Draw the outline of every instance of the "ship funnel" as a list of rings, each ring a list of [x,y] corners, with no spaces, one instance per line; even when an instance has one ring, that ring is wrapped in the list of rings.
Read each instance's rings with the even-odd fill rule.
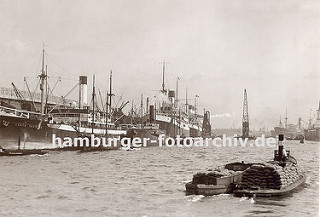
[[[87,76],[80,76],[79,79],[79,108],[85,108],[83,107],[87,105]]]
[[[319,101],[319,107],[317,111],[317,120],[320,120],[320,99]]]
[[[149,111],[149,115],[150,123],[154,122],[155,120],[155,109],[153,105],[150,105]]]
[[[206,138],[210,138],[211,136],[211,128],[210,117],[210,113],[209,111],[205,111],[204,109],[204,117],[202,125],[202,137]]]
[[[275,160],[280,161],[284,160],[283,159],[283,146],[284,136],[283,134],[279,134],[278,137],[278,152],[276,157],[275,155]]]
[[[174,104],[175,100],[175,91],[171,90],[169,90],[168,95],[169,99],[172,104]]]

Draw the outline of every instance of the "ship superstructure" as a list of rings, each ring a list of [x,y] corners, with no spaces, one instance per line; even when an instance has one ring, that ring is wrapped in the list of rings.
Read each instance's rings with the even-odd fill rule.
[[[166,135],[173,137],[179,135],[182,137],[198,137],[202,136],[211,137],[211,129],[210,118],[208,118],[208,113],[204,109],[204,113],[206,117],[206,122],[204,125],[204,115],[197,113],[197,101],[198,95],[195,96],[195,104],[193,105],[189,104],[188,100],[187,88],[186,91],[186,97],[185,102],[179,99],[178,94],[178,83],[180,79],[177,77],[177,85],[176,90],[165,89],[164,77],[165,73],[165,62],[163,62],[162,81],[162,87],[156,100],[152,106],[150,106],[150,114],[154,114],[154,117],[150,116],[150,120],[158,124],[161,130],[165,131]],[[205,132],[203,135],[203,127],[206,127]]]
[[[310,120],[308,128],[304,131],[304,135],[306,140],[315,141],[320,141],[320,100],[319,102],[319,106],[317,112],[317,117],[313,124],[311,117]]]
[[[303,138],[303,133],[301,129],[302,128],[298,126],[301,124],[294,125],[296,124],[289,124],[288,121],[287,110],[286,110],[284,126],[281,120],[281,115],[280,118],[278,126],[274,127],[274,130],[271,130],[271,135],[274,137],[276,137],[281,134],[285,136],[286,139],[296,139],[300,140],[302,135]]]

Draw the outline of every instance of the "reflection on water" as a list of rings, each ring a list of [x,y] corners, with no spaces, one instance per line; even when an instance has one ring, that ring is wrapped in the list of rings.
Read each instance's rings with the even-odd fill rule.
[[[194,173],[211,169],[229,162],[239,161],[256,162],[271,160],[273,156],[273,148],[265,147],[221,147],[163,148],[155,147],[143,148],[138,151],[125,151],[119,150],[113,151],[80,153],[75,151],[63,152],[51,152],[44,156],[1,157],[0,188],[0,199],[1,205],[0,216],[294,216],[318,216],[319,144],[312,142],[301,144],[297,141],[287,141],[286,146],[297,160],[303,171],[306,171],[308,177],[305,185],[295,193],[286,197],[276,198],[238,198],[226,194],[208,197],[196,195],[185,196],[185,183],[191,179]]]

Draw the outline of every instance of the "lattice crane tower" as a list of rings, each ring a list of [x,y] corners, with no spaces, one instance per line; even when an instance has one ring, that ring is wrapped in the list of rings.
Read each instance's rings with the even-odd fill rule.
[[[247,93],[245,88],[244,93],[243,109],[242,126],[242,137],[244,138],[248,138],[249,136],[249,117],[248,110]]]

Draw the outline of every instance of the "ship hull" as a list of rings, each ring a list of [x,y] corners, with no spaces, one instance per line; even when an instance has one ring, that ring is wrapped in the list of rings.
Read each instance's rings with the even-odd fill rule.
[[[302,135],[303,137],[303,133],[301,132],[290,130],[287,129],[282,127],[275,127],[274,130],[271,131],[272,137],[276,137],[281,134],[285,136],[288,139],[299,139]]]
[[[308,129],[310,130],[306,130],[304,133],[305,140],[314,141],[320,141],[320,129]]]
[[[39,120],[34,120],[22,118],[5,116],[0,116],[0,137],[1,145],[16,143],[20,140],[21,142],[25,141],[32,142],[48,142],[51,140],[52,130],[47,127],[46,123],[42,122]]]
[[[36,119],[35,120],[24,118],[5,116],[0,116],[0,145],[4,147],[12,147],[12,145],[17,145],[27,143],[40,143],[51,144],[49,148],[56,148],[59,144],[52,140],[54,134],[56,138],[60,138],[63,143],[65,138],[70,138],[72,139],[82,137],[90,137],[93,130],[89,128],[73,127],[69,125],[57,124],[49,124]],[[126,134],[127,130],[108,129],[107,132],[108,132],[107,137],[118,137]],[[106,130],[94,128],[93,133],[96,137],[106,137]]]
[[[148,147],[153,146],[157,146],[159,145],[158,138],[159,135],[155,134],[152,130],[142,129],[136,129],[138,130],[134,130],[134,137],[140,138],[142,142],[141,145],[142,147],[143,145]]]
[[[157,120],[156,123],[160,125],[159,126],[160,130],[163,130],[167,136],[176,137],[174,136],[180,135],[182,137],[189,137],[190,135],[190,131],[189,127],[185,124],[182,123],[181,126],[175,124],[162,121]]]
[[[196,128],[197,127],[190,127],[190,137],[201,137],[202,131],[201,130]]]

